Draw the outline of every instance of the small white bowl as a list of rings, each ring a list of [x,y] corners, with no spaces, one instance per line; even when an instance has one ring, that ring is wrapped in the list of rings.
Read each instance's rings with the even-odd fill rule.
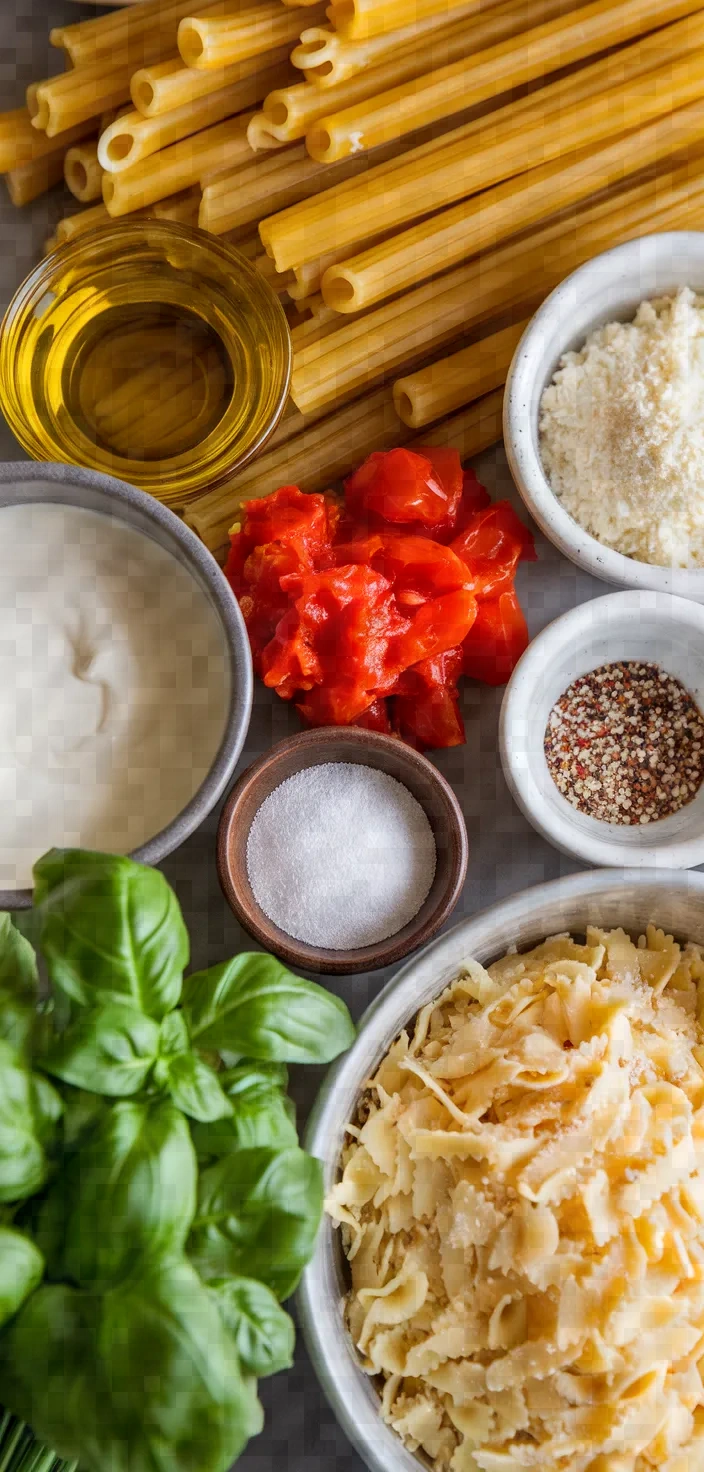
[[[539,634],[519,661],[507,687],[501,708],[499,742],[503,771],[515,801],[536,830],[559,850],[593,865],[689,868],[704,862],[704,784],[695,798],[671,816],[640,827],[606,823],[577,811],[559,791],[548,770],[543,744],[547,722],[554,704],[575,679],[603,665],[631,659],[654,663],[680,680],[704,712],[704,608],[697,603],[664,593],[630,591],[610,594],[577,607],[557,619]]]
[[[564,353],[581,348],[590,332],[613,320],[632,320],[642,299],[671,294],[684,285],[704,294],[704,232],[666,232],[640,237],[595,257],[566,278],[549,296],[529,324],[517,348],[507,380],[504,402],[504,437],[509,464],[520,495],[546,537],[570,560],[594,575],[612,584],[674,593],[704,602],[704,571],[649,565],[606,547],[587,533],[565,510],[549,484],[540,457],[538,428],[540,400]]]

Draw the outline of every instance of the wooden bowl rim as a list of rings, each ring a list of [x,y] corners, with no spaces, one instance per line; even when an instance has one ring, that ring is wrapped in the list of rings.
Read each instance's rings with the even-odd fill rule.
[[[396,962],[427,943],[434,936],[455,908],[464,884],[468,860],[468,838],[465,820],[458,800],[450,784],[427,757],[395,737],[357,727],[324,727],[298,733],[279,742],[249,765],[236,781],[223,807],[217,832],[216,861],[219,881],[224,896],[243,928],[263,947],[291,966],[317,973],[344,975],[380,969]],[[265,774],[296,753],[324,754],[327,747],[339,742],[369,759],[369,764],[385,770],[373,761],[374,754],[385,754],[420,775],[437,790],[453,841],[447,884],[434,912],[418,927],[414,918],[391,938],[358,949],[334,950],[312,946],[287,935],[268,919],[252,895],[252,903],[243,898],[233,879],[232,832],[239,810]],[[301,763],[298,770],[323,763],[312,760]]]

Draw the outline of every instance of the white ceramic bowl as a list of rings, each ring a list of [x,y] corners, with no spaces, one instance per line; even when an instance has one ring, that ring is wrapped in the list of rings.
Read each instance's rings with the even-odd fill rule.
[[[511,472],[525,504],[547,538],[568,558],[594,575],[616,585],[670,592],[704,601],[704,570],[680,569],[644,564],[606,547],[592,537],[569,515],[553,492],[545,474],[539,452],[538,421],[541,396],[565,352],[580,349],[590,332],[610,321],[632,319],[642,299],[671,293],[684,284],[704,293],[704,232],[665,232],[638,238],[599,255],[577,270],[551,293],[529,324],[517,348],[507,382],[504,403],[504,436]]]
[[[307,1130],[306,1147],[323,1162],[325,1190],[329,1190],[336,1179],[346,1123],[351,1119],[365,1083],[403,1027],[424,1004],[442,991],[468,956],[486,964],[503,954],[512,942],[522,949],[557,931],[583,932],[588,924],[610,927],[620,925],[638,936],[650,920],[680,938],[704,943],[704,873],[592,870],[529,889],[465,921],[433,943],[391,980],[366,1012],[354,1047],[329,1071]],[[377,1388],[363,1371],[343,1321],[343,1302],[348,1282],[338,1234],[326,1218],[319,1236],[314,1257],[304,1276],[298,1300],[303,1330],[319,1380],[344,1430],[372,1472],[427,1472],[427,1463],[407,1450],[393,1430],[381,1421]]]
[[[557,848],[584,861],[599,865],[687,868],[704,862],[704,785],[695,798],[670,817],[640,827],[609,824],[582,814],[563,797],[550,775],[544,752],[544,734],[552,706],[574,679],[605,664],[626,660],[653,662],[680,680],[704,712],[704,609],[700,604],[664,593],[631,591],[610,594],[578,606],[557,619],[539,634],[519,661],[505,692],[500,716],[500,752],[505,778],[517,804],[536,830]]]

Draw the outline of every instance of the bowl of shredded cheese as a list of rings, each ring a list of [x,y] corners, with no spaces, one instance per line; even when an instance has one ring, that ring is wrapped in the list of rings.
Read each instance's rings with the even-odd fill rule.
[[[306,1146],[324,1161],[327,1219],[301,1290],[302,1322],[318,1375],[345,1430],[372,1471],[516,1472],[520,1467],[580,1472],[694,1468],[704,1455],[704,874],[597,869],[530,889],[463,923],[434,943],[388,984],[364,1017],[357,1042],[327,1077],[310,1126]]]
[[[504,435],[511,469],[521,496],[546,536],[577,565],[613,584],[675,593],[704,601],[704,232],[688,231],[655,234],[635,239],[599,255],[573,273],[552,293],[532,319],[516,350],[507,384],[504,405]]]

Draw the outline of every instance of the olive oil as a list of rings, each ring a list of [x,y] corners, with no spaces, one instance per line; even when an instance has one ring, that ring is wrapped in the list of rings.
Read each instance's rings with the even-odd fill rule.
[[[178,507],[252,458],[268,438],[284,408],[291,368],[291,345],[286,319],[275,293],[248,261],[213,237],[168,221],[142,221],[109,226],[78,238],[46,258],[15,295],[0,331],[0,389],[7,418],[24,447],[36,458],[80,463],[131,482]]]

